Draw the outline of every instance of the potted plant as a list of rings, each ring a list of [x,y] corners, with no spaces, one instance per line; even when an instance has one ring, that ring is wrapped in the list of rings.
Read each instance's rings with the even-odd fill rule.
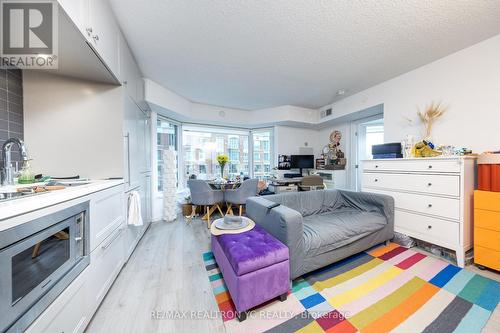
[[[221,179],[224,179],[224,168],[228,161],[229,161],[229,157],[226,155],[222,154],[217,156],[217,160],[220,166],[221,175]]]
[[[190,216],[192,213],[192,205],[190,196],[188,196],[184,198],[185,203],[182,204],[182,215],[185,216]]]

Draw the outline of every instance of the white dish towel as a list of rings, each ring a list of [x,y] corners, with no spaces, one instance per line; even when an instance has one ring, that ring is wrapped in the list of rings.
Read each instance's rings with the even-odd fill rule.
[[[132,191],[129,193],[128,202],[128,209],[127,224],[129,225],[138,226],[142,226],[143,224],[143,220],[141,214],[141,201],[140,196],[138,191]]]

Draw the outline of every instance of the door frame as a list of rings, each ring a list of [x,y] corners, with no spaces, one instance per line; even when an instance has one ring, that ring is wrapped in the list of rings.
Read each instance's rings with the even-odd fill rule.
[[[365,142],[366,132],[362,131],[362,127],[364,127],[381,119],[384,124],[384,115],[385,114],[381,113],[376,115],[356,120],[350,123],[350,135],[352,139],[351,150],[351,166],[349,176],[350,188],[356,191],[361,191],[361,179],[362,169],[360,157],[361,153],[360,152],[361,147],[359,142]]]

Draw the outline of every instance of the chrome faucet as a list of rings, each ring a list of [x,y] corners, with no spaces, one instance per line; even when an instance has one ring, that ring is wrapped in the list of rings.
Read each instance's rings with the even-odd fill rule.
[[[18,146],[20,151],[23,162],[28,161],[28,157],[27,153],[26,148],[23,141],[19,139],[15,138],[10,138],[3,144],[2,149],[2,154],[4,165],[2,172],[2,185],[14,185],[14,172],[12,167],[11,154],[11,149],[14,144]]]

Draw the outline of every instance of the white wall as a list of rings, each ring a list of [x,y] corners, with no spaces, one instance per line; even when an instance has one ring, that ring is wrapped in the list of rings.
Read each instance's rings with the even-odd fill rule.
[[[267,127],[279,124],[300,124],[304,126],[309,126],[318,122],[319,116],[318,110],[304,108],[288,105],[280,106],[272,108],[257,110],[246,110],[216,106],[192,102],[149,79],[145,79],[145,100],[150,106],[152,110],[178,121],[183,122],[190,122],[212,124],[216,125],[239,126],[248,128],[261,127]]]
[[[153,105],[160,107],[166,116],[174,116],[177,114],[187,117],[191,117],[191,102],[183,97],[165,88],[153,81],[148,79],[144,79],[144,85],[145,101]]]
[[[275,139],[275,151],[276,155],[281,154],[290,155],[295,154],[299,154],[299,147],[306,147],[313,148],[315,156],[318,156],[321,152],[319,148],[318,141],[318,131],[316,130],[283,126],[276,126],[274,131]]]
[[[336,117],[351,113],[382,103],[384,104],[385,142],[398,142],[407,134],[412,134],[421,138],[423,133],[416,117],[417,107],[423,107],[433,101],[441,101],[449,106],[449,111],[435,127],[433,138],[436,144],[447,144],[459,147],[468,147],[477,152],[500,149],[500,42],[500,35],[490,39],[385,82],[335,103],[331,106]],[[404,117],[414,119],[415,125],[409,126]]]
[[[30,155],[33,159],[32,165],[35,172],[53,176],[72,176],[77,174],[94,179],[123,176],[122,115],[122,88],[59,76],[33,70],[23,72],[25,141]]]

